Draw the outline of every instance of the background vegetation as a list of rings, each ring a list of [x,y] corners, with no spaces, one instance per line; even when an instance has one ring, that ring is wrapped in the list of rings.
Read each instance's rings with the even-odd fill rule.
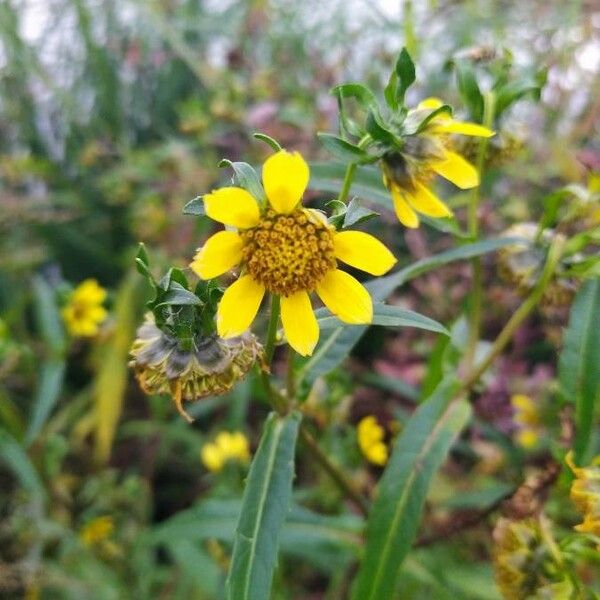
[[[402,3],[288,1],[112,0],[0,0],[0,596],[8,598],[220,598],[222,594],[247,466],[244,460],[212,473],[200,461],[201,448],[222,430],[245,432],[254,451],[269,407],[253,375],[228,396],[208,399],[189,408],[196,420],[191,427],[175,412],[168,397],[144,397],[127,369],[128,353],[150,292],[133,267],[138,241],[144,241],[158,270],[169,263],[184,268],[209,232],[210,223],[181,214],[185,203],[232,177],[216,167],[222,158],[259,164],[270,150],[251,136],[261,130],[318,163],[332,159],[316,138],[316,132],[337,130],[337,104],[329,89],[342,82],[363,80],[382,90],[400,47],[406,44],[417,64],[417,83],[409,91],[409,104],[435,94],[469,115],[453,66],[458,56],[477,64],[498,61],[527,82],[545,83],[540,99],[525,93],[502,117],[506,153],[501,165],[491,165],[482,186],[481,228],[491,237],[514,223],[540,218],[547,195],[571,183],[571,194],[584,193],[589,171],[600,170],[598,135],[600,104],[600,12],[593,2],[406,1]],[[473,417],[430,488],[420,536],[402,568],[397,598],[500,599],[492,574],[493,529],[501,500],[516,490],[533,470],[546,468],[560,439],[570,446],[571,400],[557,401],[557,364],[569,306],[536,310],[475,392]],[[415,329],[369,329],[354,349],[347,369],[321,367],[305,405],[320,443],[361,489],[371,492],[382,471],[362,458],[356,442],[356,422],[374,414],[392,438],[432,386],[432,371],[456,367],[465,339],[464,321],[456,320],[449,339]],[[273,586],[273,598],[345,598],[361,547],[363,519],[299,446],[292,510],[282,534],[280,559]],[[448,260],[445,267],[413,277],[395,292],[397,301],[446,324],[456,318],[471,284],[468,262]],[[109,317],[93,340],[68,338],[60,316],[60,299],[71,287],[92,276],[109,290]],[[405,267],[453,246],[449,234],[427,226],[407,233],[384,206],[375,205],[388,225],[378,233]],[[483,339],[492,339],[521,300],[498,276],[493,255],[483,258],[484,298]],[[539,441],[533,450],[519,445],[510,397],[517,393],[534,397],[540,410]],[[567,532],[579,518],[568,498],[569,475],[561,474],[545,505],[560,530]],[[312,200],[328,200],[342,176],[315,169]],[[592,586],[600,563],[593,551],[579,575]],[[592,398],[588,456],[600,449]],[[463,221],[465,196],[458,193],[449,202]],[[597,339],[588,360],[598,374]],[[484,86],[490,71],[478,72]]]

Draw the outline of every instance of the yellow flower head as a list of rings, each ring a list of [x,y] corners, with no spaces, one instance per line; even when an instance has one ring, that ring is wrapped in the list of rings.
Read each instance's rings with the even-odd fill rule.
[[[548,521],[542,515],[521,520],[513,520],[505,518],[499,519],[493,533],[494,541],[493,564],[495,579],[499,589],[506,600],[519,600],[527,598],[542,597],[536,595],[539,590],[550,584],[557,583],[548,575],[556,571],[551,551],[546,542],[550,534]]]
[[[362,453],[368,461],[379,466],[385,465],[388,459],[388,448],[384,442],[385,432],[383,428],[377,421],[373,415],[362,418],[357,427],[357,437],[359,447]]]
[[[178,339],[167,334],[157,327],[152,313],[147,313],[145,323],[137,330],[137,337],[130,351],[131,359],[129,366],[134,368],[136,377],[143,391],[148,394],[171,394],[179,413],[191,422],[191,418],[183,408],[182,401],[195,401],[210,395],[221,395],[227,392],[244,377],[253,365],[262,358],[263,353],[262,346],[251,333],[246,332],[242,335],[225,340],[215,334],[204,336],[196,336],[190,349],[182,348]]]
[[[69,333],[74,336],[91,337],[97,334],[99,324],[106,318],[107,313],[102,304],[106,297],[106,290],[100,286],[95,279],[87,279],[78,285],[71,293],[66,304],[61,311],[61,315]]]
[[[309,180],[309,168],[300,154],[280,150],[264,162],[262,178],[269,205],[264,207],[246,190],[236,187],[224,187],[204,196],[206,215],[238,231],[220,231],[209,238],[199,250],[190,266],[201,279],[214,278],[239,265],[242,274],[225,292],[218,307],[217,325],[219,336],[226,338],[239,335],[251,326],[266,291],[281,296],[281,319],[288,343],[301,355],[311,355],[320,334],[309,296],[314,290],[330,311],[344,322],[355,324],[369,323],[372,319],[372,301],[368,292],[355,278],[337,268],[340,261],[374,275],[383,275],[396,263],[395,258],[381,242],[366,233],[355,231],[338,232],[330,226],[319,211],[302,208],[301,200]]]
[[[79,533],[79,537],[85,545],[90,546],[98,543],[108,538],[114,532],[114,522],[112,516],[105,515],[93,519],[82,527]]]
[[[539,438],[539,432],[540,422],[538,408],[533,400],[528,396],[521,394],[516,394],[511,397],[511,403],[514,410],[513,422],[519,427],[515,437],[518,444],[527,450],[537,445]]]
[[[419,213],[432,217],[447,217],[452,215],[451,211],[434,193],[430,188],[430,184],[435,175],[440,175],[462,189],[468,189],[479,185],[479,176],[474,166],[461,156],[452,150],[450,134],[484,137],[494,136],[494,132],[483,126],[467,122],[456,121],[446,113],[442,112],[434,116],[419,133],[404,136],[404,147],[399,151],[390,151],[383,157],[382,166],[384,183],[391,193],[396,214],[400,222],[406,227],[415,228],[419,226]],[[428,114],[444,105],[438,98],[430,98],[421,102],[416,108],[408,112],[407,120],[422,121]]]
[[[585,533],[590,533],[600,537],[600,455],[595,458],[590,466],[584,468],[576,466],[573,459],[573,453],[572,451],[567,454],[565,461],[574,473],[575,477],[571,487],[571,498],[584,517],[584,522],[574,527],[577,531]]]
[[[250,458],[249,442],[246,436],[241,432],[220,432],[216,437],[214,441],[204,445],[201,450],[201,460],[208,470],[215,472],[221,471],[227,462],[231,461],[245,464],[249,462]]]

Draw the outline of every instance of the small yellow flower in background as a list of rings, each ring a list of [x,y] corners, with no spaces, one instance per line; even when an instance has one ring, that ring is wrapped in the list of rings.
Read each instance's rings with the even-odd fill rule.
[[[90,546],[106,540],[114,531],[114,522],[112,516],[106,515],[93,519],[82,527],[79,533],[79,537],[85,545]]]
[[[246,436],[241,432],[221,432],[216,436],[215,440],[204,445],[201,450],[201,459],[206,468],[213,472],[217,472],[221,471],[227,462],[231,461],[245,464],[249,462],[250,458],[249,442]]]
[[[367,460],[372,463],[379,466],[384,466],[388,459],[388,449],[384,441],[385,433],[383,427],[379,424],[374,416],[370,415],[361,419],[357,426],[357,436],[359,448]]]
[[[414,228],[419,227],[419,213],[432,217],[447,217],[452,215],[451,210],[434,194],[429,185],[436,175],[440,175],[462,189],[469,189],[479,185],[479,176],[475,167],[463,157],[452,150],[451,134],[456,134],[481,137],[492,137],[494,132],[485,127],[473,123],[457,121],[445,113],[440,113],[431,119],[421,132],[404,137],[404,147],[399,151],[391,151],[384,156],[382,166],[384,183],[391,193],[397,217],[404,226]],[[407,114],[407,121],[415,120],[419,122],[429,114],[443,105],[442,101],[436,98],[430,98],[423,101]]]
[[[98,332],[99,324],[106,319],[107,313],[102,304],[106,298],[107,293],[105,289],[101,287],[95,279],[87,279],[78,285],[70,294],[66,304],[62,309],[61,314],[69,333],[74,336],[89,337],[95,336]]]
[[[219,335],[226,338],[239,335],[251,326],[266,292],[281,296],[281,319],[288,343],[301,355],[310,356],[319,338],[319,327],[311,305],[310,294],[315,291],[328,309],[342,321],[353,324],[366,324],[372,321],[372,301],[367,289],[353,277],[338,268],[337,260],[374,275],[384,275],[397,261],[382,243],[367,233],[356,231],[336,231],[318,210],[302,208],[301,200],[309,180],[309,167],[299,153],[282,150],[268,157],[264,164],[262,178],[269,206],[264,208],[247,190],[236,187],[224,187],[204,196],[205,213],[216,221],[237,229],[221,231],[210,237],[196,255],[190,266],[201,279],[209,279],[219,276],[239,265],[242,270],[240,277],[225,292],[218,307],[217,324]]]
[[[583,523],[575,526],[575,530],[584,533],[590,533],[600,537],[600,455],[596,456],[589,467],[577,467],[574,462],[573,457],[573,452],[571,451],[564,457],[567,464],[575,475],[570,492],[571,498],[584,518]]]
[[[512,420],[517,424],[519,428],[516,434],[515,438],[518,444],[524,448],[529,449],[534,447],[538,444],[540,436],[539,432],[540,428],[540,422],[538,408],[533,400],[528,396],[521,394],[516,394],[511,397],[511,404],[515,412]]]

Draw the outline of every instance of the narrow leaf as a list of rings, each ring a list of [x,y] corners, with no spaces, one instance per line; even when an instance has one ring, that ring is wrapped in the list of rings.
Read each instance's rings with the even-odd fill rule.
[[[600,278],[585,281],[572,304],[568,328],[565,332],[563,346],[559,361],[559,381],[561,394],[565,401],[575,404],[576,418],[576,434],[574,448],[577,462],[585,461],[600,403],[600,369],[597,364],[600,353]]]
[[[288,512],[294,473],[294,455],[301,415],[295,412],[283,418],[273,413],[268,417],[260,444],[251,466],[242,502],[242,507],[236,531],[231,565],[227,582],[228,599],[233,600],[263,600],[269,598],[272,580],[277,558],[280,532]]]
[[[54,290],[51,287],[42,277],[37,276],[33,278],[34,305],[36,318],[39,331],[41,336],[51,353],[56,356],[60,356],[65,352],[66,346],[66,340],[63,326],[56,302]]]
[[[324,147],[334,156],[342,161],[357,162],[369,158],[369,155],[361,148],[335,135],[326,133],[318,133],[317,136]]]
[[[458,88],[464,103],[468,106],[471,117],[475,122],[479,123],[483,120],[484,102],[483,95],[482,95],[471,64],[463,59],[456,62],[456,69]]]
[[[280,144],[274,139],[266,134],[257,132],[253,134],[254,138],[267,144],[276,152],[282,149]]]
[[[394,597],[394,589],[400,567],[410,548],[417,533],[423,507],[431,481],[443,463],[456,437],[469,420],[471,406],[464,400],[451,400],[458,387],[456,380],[443,382],[433,395],[419,407],[406,425],[395,445],[389,462],[379,483],[377,496],[367,523],[366,544],[363,561],[360,566],[352,596],[353,600],[375,600]]]
[[[205,211],[202,196],[197,196],[186,204],[183,209],[182,213],[188,215],[201,216],[205,216]]]

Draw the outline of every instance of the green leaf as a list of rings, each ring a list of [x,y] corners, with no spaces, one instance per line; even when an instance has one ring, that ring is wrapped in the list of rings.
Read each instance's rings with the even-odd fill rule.
[[[65,374],[66,364],[64,360],[60,359],[52,359],[42,364],[41,370],[28,427],[25,437],[25,441],[27,445],[33,442],[45,423],[57,402],[61,392]]]
[[[388,276],[373,280],[366,285],[375,301],[383,301],[398,287],[412,279],[446,264],[459,260],[465,260],[491,252],[520,240],[520,238],[498,238],[469,244],[443,252],[433,256],[422,259]],[[339,366],[359,340],[368,327],[365,326],[342,326],[332,330],[329,334],[321,336],[318,344],[313,354],[302,366],[298,375],[299,381],[303,380],[310,383]]]
[[[495,102],[495,116],[498,117],[517,101],[528,95],[537,101],[540,97],[542,89],[546,81],[546,71],[540,71],[532,77],[530,76],[508,82],[495,90],[496,95]]]
[[[251,466],[243,498],[241,511],[236,531],[231,564],[227,582],[228,599],[233,600],[264,600],[270,597],[271,584],[277,558],[280,532],[287,515],[291,494],[294,471],[294,455],[301,415],[295,412],[283,418],[272,412],[268,417],[260,444]]]
[[[46,492],[39,476],[36,470],[25,451],[17,441],[5,431],[0,428],[0,458],[12,471],[19,480],[21,484],[31,495],[34,500],[41,503],[47,499]]]
[[[187,290],[177,282],[171,281],[170,283],[169,290],[160,296],[159,302],[152,307],[155,309],[163,306],[170,305],[180,306],[191,305],[201,306],[202,302],[195,294]]]
[[[361,148],[335,135],[326,133],[317,133],[317,137],[324,147],[334,156],[343,161],[358,163],[365,160],[370,160],[370,156]]]
[[[156,287],[156,283],[152,274],[149,268],[149,258],[144,244],[140,242],[138,251],[135,260],[136,268],[139,274],[146,278],[148,282],[152,287]]]
[[[574,446],[576,461],[580,464],[586,460],[600,401],[600,370],[598,361],[600,356],[600,278],[586,281],[581,287],[572,305],[568,327],[564,335],[563,347],[559,361],[559,381],[561,394],[565,401],[575,404],[576,436]]]
[[[344,215],[343,226],[345,228],[351,227],[363,222],[365,222],[379,215],[380,214],[362,206],[362,205],[358,199],[352,198],[348,204],[347,209]]]
[[[264,133],[257,132],[253,134],[254,138],[267,144],[276,152],[280,151],[282,149],[280,144],[276,140]]]
[[[414,82],[416,78],[415,67],[411,57],[406,48],[402,48],[396,62],[395,67],[384,93],[386,100],[392,110],[396,110],[404,101],[405,92]]]
[[[482,122],[484,107],[484,100],[474,73],[473,68],[470,62],[463,60],[456,61],[456,71],[458,83],[458,88],[464,103],[469,109],[470,114],[473,120],[478,123]]]
[[[445,460],[453,442],[470,418],[470,405],[464,400],[450,400],[459,388],[456,380],[444,381],[433,395],[420,406],[408,422],[396,442],[390,459],[378,486],[378,492],[367,523],[365,552],[358,573],[352,596],[353,600],[375,600],[393,597],[396,581],[401,564],[409,551],[418,529],[424,504],[432,479]]]
[[[413,327],[436,332],[449,336],[449,331],[442,325],[436,321],[430,318],[413,311],[396,306],[388,305],[380,303],[375,303],[373,309],[373,320],[371,324],[388,327]],[[343,327],[345,324],[334,316],[329,315],[322,318],[318,319],[319,326],[322,331],[334,328]]]
[[[246,162],[232,162],[227,159],[223,159],[219,164],[219,168],[231,167],[240,186],[245,189],[258,201],[262,203],[266,201],[266,196],[259,178],[254,168]]]
[[[32,283],[34,298],[34,302],[35,314],[40,335],[43,340],[52,354],[56,356],[62,356],[66,350],[66,339],[61,317],[58,309],[54,290],[51,287],[42,277],[35,276]]]
[[[201,216],[206,216],[203,200],[203,196],[197,196],[186,204],[183,209],[182,213],[188,215]]]
[[[340,99],[349,98],[354,98],[363,108],[368,109],[377,105],[377,100],[373,92],[369,88],[362,84],[358,83],[347,83],[334,87],[331,93]]]
[[[443,113],[452,116],[452,108],[448,105],[445,104],[431,111],[418,125],[415,133],[419,133],[423,131],[433,119]],[[412,133],[411,131],[406,133]]]
[[[373,139],[393,148],[400,146],[399,142],[394,135],[383,122],[377,113],[374,109],[369,109],[365,126],[367,131]]]

